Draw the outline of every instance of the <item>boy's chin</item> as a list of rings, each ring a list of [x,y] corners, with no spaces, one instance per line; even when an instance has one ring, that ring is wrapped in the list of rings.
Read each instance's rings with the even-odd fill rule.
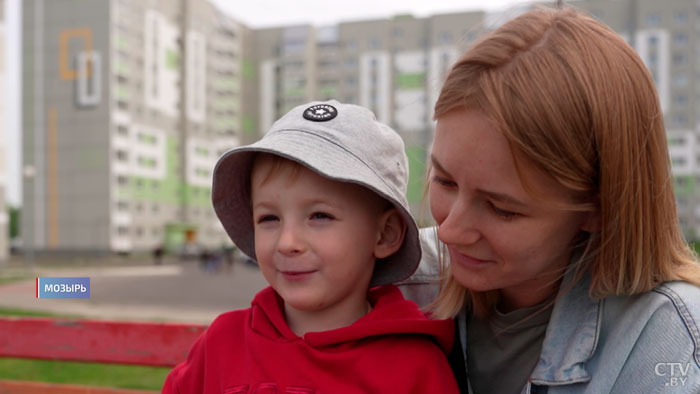
[[[303,312],[315,312],[324,309],[326,305],[323,301],[322,297],[315,296],[311,291],[300,291],[300,289],[296,289],[293,291],[277,290],[285,304],[285,308],[292,308],[295,310]]]

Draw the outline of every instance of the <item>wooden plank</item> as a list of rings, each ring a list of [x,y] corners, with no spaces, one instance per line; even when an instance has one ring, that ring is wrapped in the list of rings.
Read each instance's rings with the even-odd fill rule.
[[[206,327],[201,325],[172,323],[126,322],[40,318],[26,318],[0,317],[0,357],[13,357],[54,360],[80,361],[161,366],[173,366],[185,359],[190,347]]]
[[[82,386],[74,385],[19,381],[14,381],[0,380],[0,394],[150,394],[157,393],[157,391],[147,391],[127,390],[107,388]]]

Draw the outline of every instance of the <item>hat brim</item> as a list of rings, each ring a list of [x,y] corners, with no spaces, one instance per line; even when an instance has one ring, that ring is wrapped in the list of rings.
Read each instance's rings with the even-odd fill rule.
[[[371,281],[371,286],[393,283],[408,278],[416,269],[419,263],[421,254],[418,229],[410,213],[401,202],[402,196],[393,196],[381,191],[387,189],[386,182],[357,157],[341,147],[327,140],[319,141],[322,137],[299,130],[282,130],[273,138],[264,138],[251,145],[230,150],[219,159],[213,173],[212,201],[214,209],[224,228],[232,240],[244,253],[256,260],[252,211],[250,197],[250,176],[255,153],[262,152],[277,155],[299,163],[328,178],[339,181],[355,183],[368,188],[389,201],[394,205],[405,221],[407,230],[402,245],[397,252],[387,258],[377,261]],[[320,148],[327,152],[322,155],[318,154]]]

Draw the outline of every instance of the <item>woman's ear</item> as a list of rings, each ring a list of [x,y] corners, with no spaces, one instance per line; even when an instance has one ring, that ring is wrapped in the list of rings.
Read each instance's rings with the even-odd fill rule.
[[[596,210],[590,212],[586,212],[583,222],[580,228],[585,232],[592,233],[600,231],[601,227],[601,217],[600,212],[597,208]]]
[[[392,208],[382,213],[379,223],[379,236],[376,244],[374,253],[375,257],[379,259],[388,257],[396,252],[401,246],[405,236],[406,228],[406,224],[398,210],[396,208]]]

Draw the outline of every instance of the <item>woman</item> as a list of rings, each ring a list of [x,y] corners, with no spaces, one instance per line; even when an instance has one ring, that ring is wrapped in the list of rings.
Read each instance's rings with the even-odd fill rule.
[[[421,302],[431,291],[416,284],[435,275],[437,260],[450,260],[443,268],[440,291],[431,306],[437,318],[455,317],[458,341],[450,361],[465,393],[644,393],[661,392],[700,393],[700,267],[679,231],[662,114],[651,77],[639,57],[616,33],[588,17],[569,9],[532,11],[512,20],[478,42],[452,67],[435,106],[437,125],[432,153],[429,192],[431,212],[438,225],[436,233],[423,232],[424,259],[412,282],[405,284],[405,294]]]

